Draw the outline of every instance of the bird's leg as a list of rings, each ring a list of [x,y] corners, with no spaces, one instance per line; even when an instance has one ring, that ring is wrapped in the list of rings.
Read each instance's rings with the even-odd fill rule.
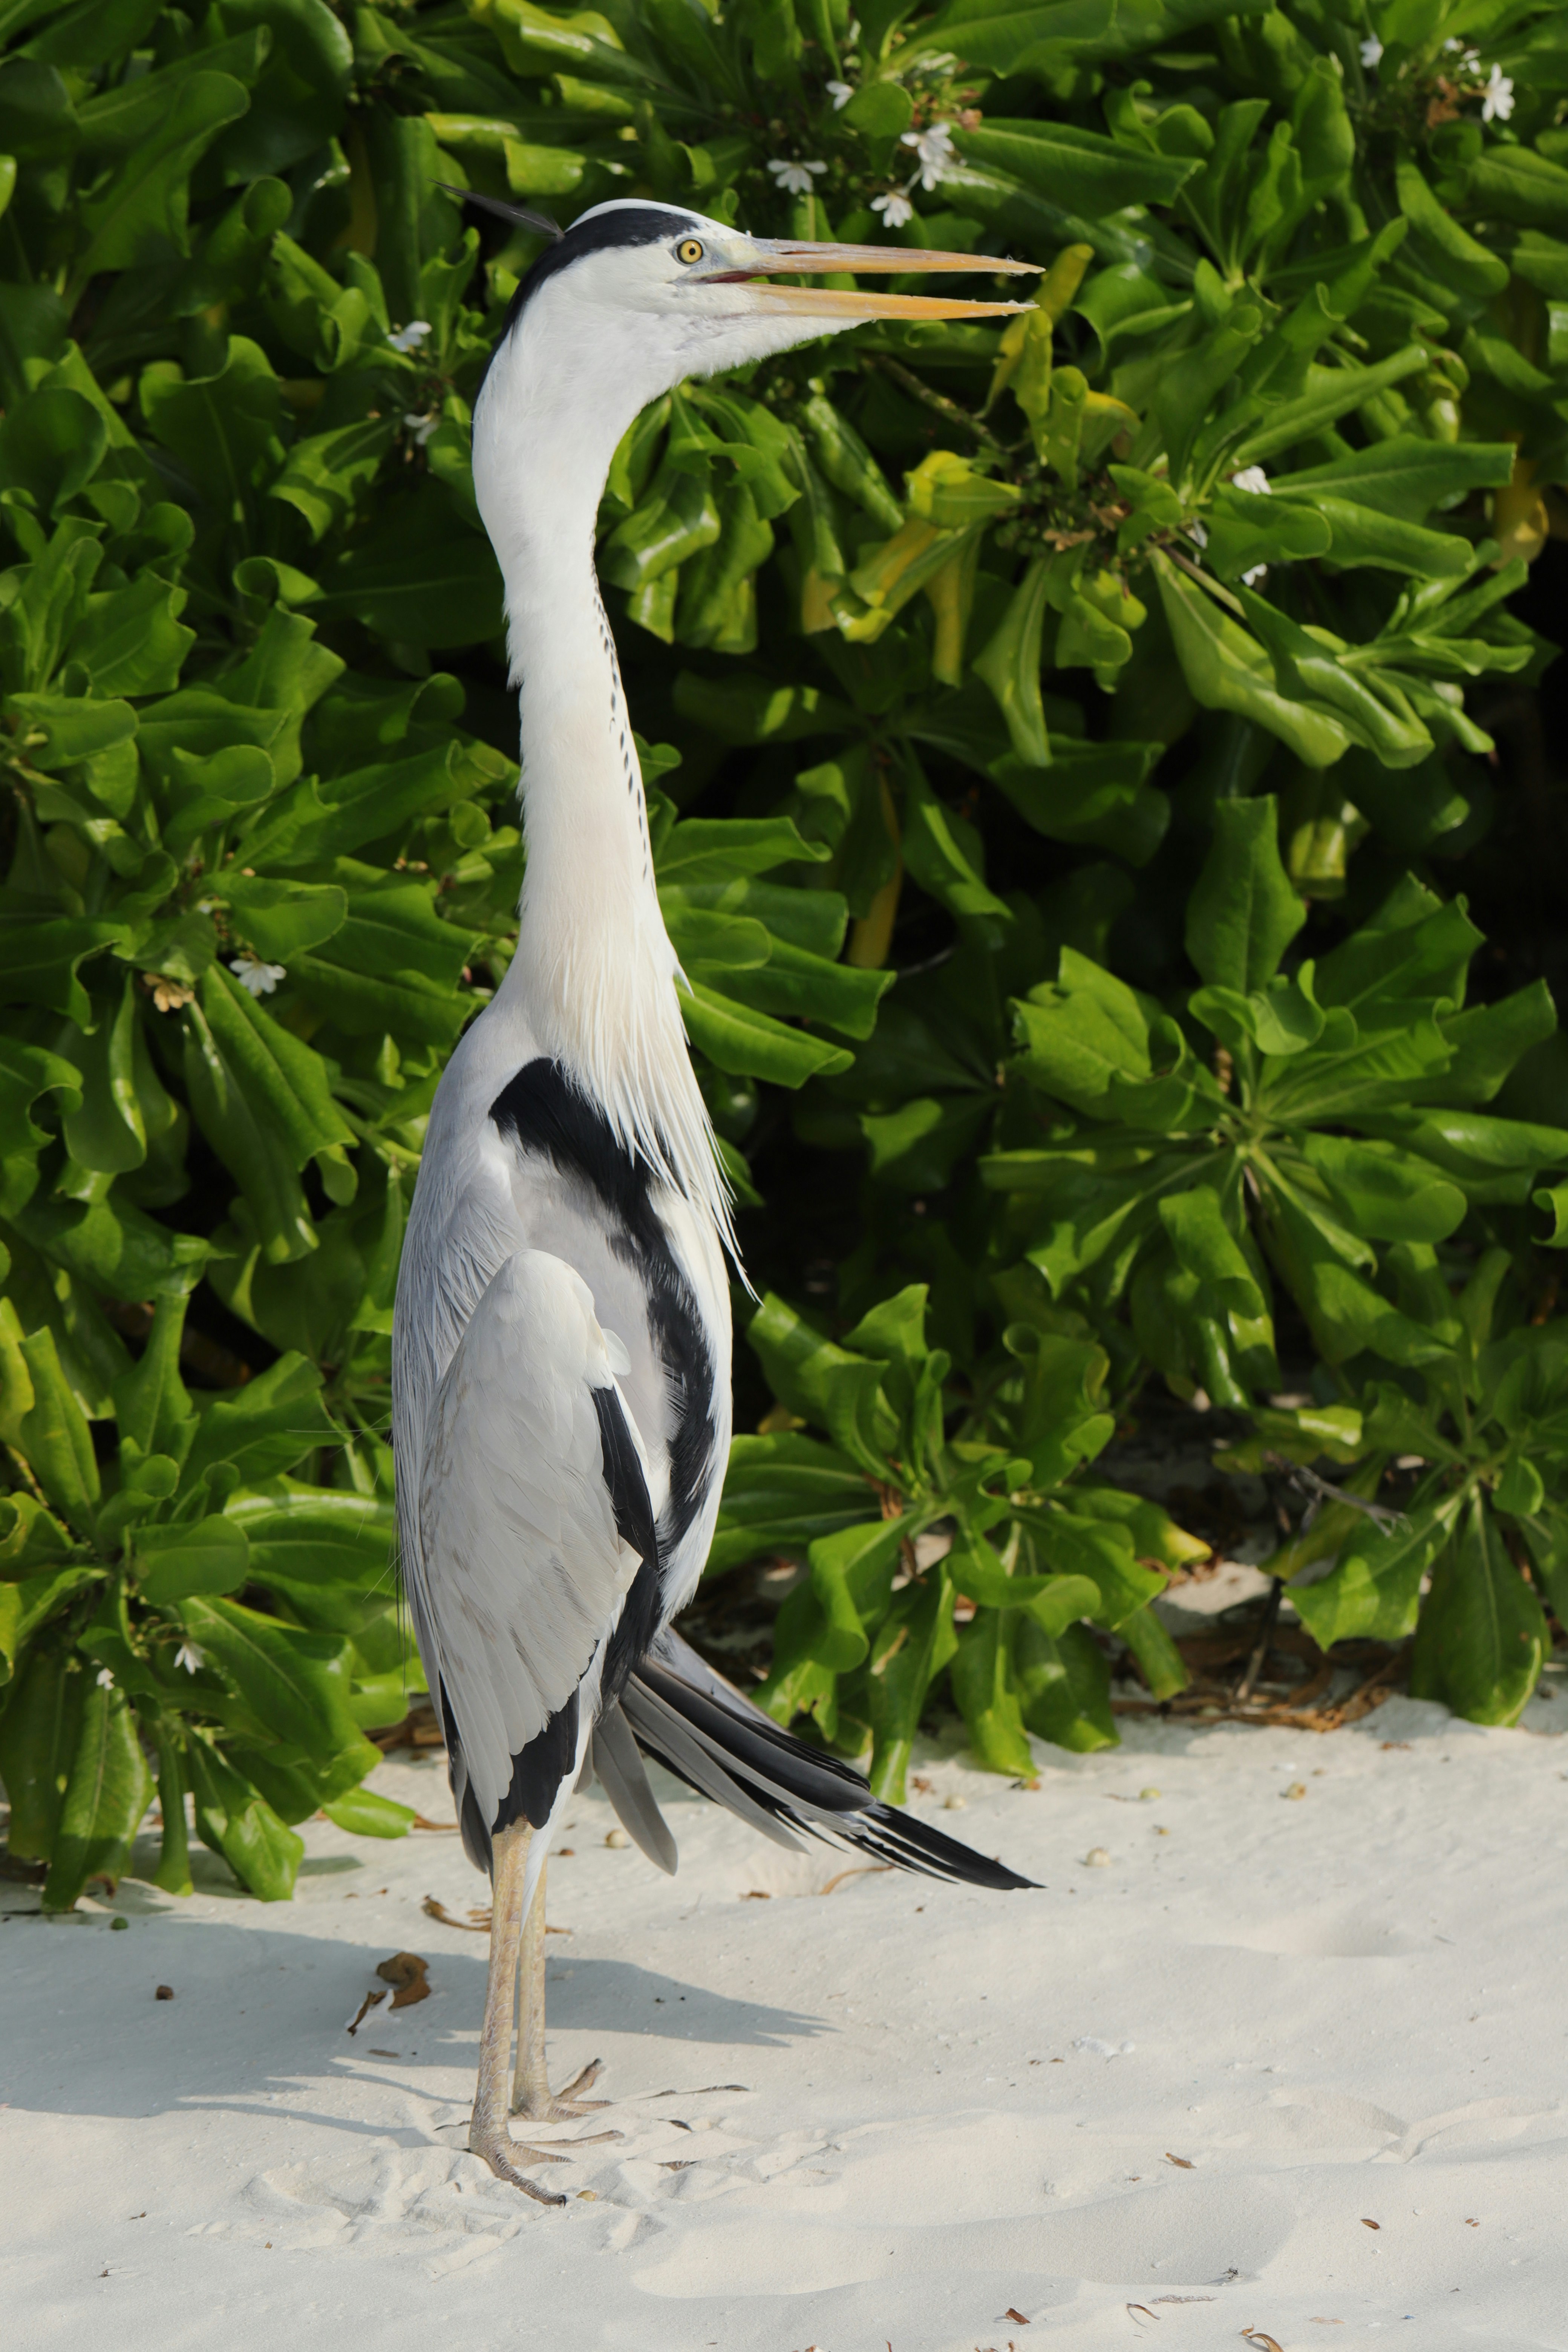
[[[564,2204],[564,2198],[548,2193],[526,2179],[517,2168],[517,2161],[549,2163],[567,2161],[565,2158],[512,2141],[508,2126],[507,2084],[515,2005],[522,1892],[531,1829],[525,1820],[495,1832],[492,1850],[492,1926],[477,2088],[468,2139],[469,2151],[482,2157],[496,2175],[542,2203]]]
[[[582,2098],[581,2095],[593,2085],[603,2067],[597,2059],[584,2068],[558,2095],[550,2091],[546,2065],[545,2022],[545,1865],[541,1868],[533,1901],[522,1927],[520,1966],[520,2011],[516,2070],[512,2091],[511,2112],[532,2121],[563,2120],[609,2103]]]

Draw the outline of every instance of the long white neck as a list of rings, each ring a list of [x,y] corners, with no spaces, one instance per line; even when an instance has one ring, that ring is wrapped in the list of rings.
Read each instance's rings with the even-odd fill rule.
[[[489,1017],[521,1013],[542,1047],[606,1116],[619,1139],[707,1212],[734,1255],[729,1197],[689,1054],[677,994],[679,968],[657,898],[643,783],[616,650],[593,565],[597,507],[619,434],[642,404],[640,384],[623,376],[612,399],[586,400],[528,339],[511,336],[497,353],[475,413],[473,475],[481,514],[503,573],[512,682],[521,688],[521,805],[527,854],[518,949]]]

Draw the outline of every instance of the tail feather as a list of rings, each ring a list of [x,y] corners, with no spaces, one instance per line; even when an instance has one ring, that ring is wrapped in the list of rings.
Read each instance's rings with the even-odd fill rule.
[[[799,1832],[844,1843],[899,1868],[1002,1891],[1028,1887],[1034,1883],[870,1795],[865,1778],[842,1759],[804,1746],[716,1675],[679,1636],[666,1629],[641,1659],[621,1695],[621,1713],[636,1744],[683,1780],[780,1843],[799,1851]],[[643,1842],[608,1779],[605,1790],[632,1835]],[[647,1804],[654,1801],[643,1776]]]
[[[645,1855],[668,1874],[675,1874],[678,1857],[675,1841],[659,1811],[639,1750],[617,1702],[612,1702],[600,1716],[594,1731],[590,1759],[618,1818]]]

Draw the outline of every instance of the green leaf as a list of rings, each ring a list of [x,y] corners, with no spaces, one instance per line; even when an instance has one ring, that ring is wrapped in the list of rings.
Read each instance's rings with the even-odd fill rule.
[[[1412,1665],[1411,1695],[1440,1701],[1472,1721],[1497,1724],[1516,1723],[1537,1681],[1551,1642],[1540,1601],[1510,1556],[1502,1531],[1479,1492],[1469,1495],[1453,1540],[1434,1569],[1431,1591],[1421,1612]]]
[[[1270,477],[1275,498],[1328,499],[1417,525],[1436,508],[1449,506],[1473,490],[1501,488],[1510,479],[1515,454],[1509,443],[1467,441],[1447,444],[1406,435],[1395,436],[1361,449],[1349,449],[1322,465]]]
[[[886,1454],[897,1441],[896,1423],[880,1392],[883,1368],[827,1340],[780,1298],[770,1293],[746,1329],[748,1340],[760,1359],[773,1393],[789,1410],[825,1427],[844,1453],[875,1479],[887,1476]]]
[[[821,1611],[821,1622],[813,1640],[812,1655],[817,1663],[837,1674],[853,1670],[868,1656],[869,1642],[866,1620],[879,1618],[890,1595],[891,1581],[906,1531],[900,1519],[868,1521],[815,1539],[809,1549],[811,1588]]]
[[[346,1593],[370,1595],[379,1588],[387,1591],[394,1531],[392,1505],[380,1497],[347,1491],[300,1486],[279,1479],[258,1491],[233,1496],[226,1507],[226,1522],[241,1531],[248,1546],[250,1580],[301,1592],[340,1588]]]
[[[659,887],[701,885],[760,874],[794,862],[826,863],[832,854],[825,845],[806,839],[789,817],[686,819],[676,824],[657,853]]]
[[[198,1738],[192,1738],[187,1752],[198,1834],[209,1848],[221,1855],[243,1884],[263,1902],[290,1898],[304,1850],[302,1841],[288,1828],[258,1791],[216,1749]]]
[[[1151,1072],[1148,1016],[1134,992],[1076,950],[1062,949],[1058,982],[1042,984],[1014,1007],[1016,1037],[1023,1051],[1022,1067],[1032,1081],[1079,1109],[1103,1112],[1110,1108],[1111,1087],[1117,1077],[1145,1078]]]
[[[1341,1549],[1338,1559],[1329,1575],[1316,1581],[1292,1580],[1289,1598],[1304,1625],[1324,1650],[1346,1639],[1367,1639],[1397,1643],[1415,1629],[1422,1580],[1452,1533],[1458,1508],[1457,1503],[1427,1507],[1390,1526],[1382,1528],[1363,1515]]]
[[[185,1803],[189,1784],[181,1748],[166,1718],[161,1718],[157,1729],[157,1788],[162,1823],[161,1852],[153,1882],[163,1892],[183,1896],[194,1891],[190,1871]]]
[[[68,1520],[85,1529],[89,1528],[101,1488],[89,1423],[62,1373],[53,1332],[46,1327],[22,1339],[19,1351],[32,1382],[33,1404],[22,1416],[19,1427],[20,1449],[43,1492]]]
[[[1507,264],[1466,232],[1440,202],[1414,160],[1405,155],[1395,164],[1395,184],[1400,208],[1418,238],[1433,256],[1444,283],[1455,287],[1460,293],[1481,299],[1496,297],[1507,284]]]
[[[1265,652],[1196,583],[1177,568],[1164,552],[1156,549],[1151,559],[1166,619],[1184,678],[1194,699],[1205,708],[1234,711],[1274,733],[1309,767],[1331,766],[1350,747],[1352,738],[1335,713],[1284,697],[1277,689],[1273,666]]]
[[[982,126],[960,131],[956,143],[963,155],[1006,173],[1057,204],[1098,218],[1132,205],[1168,205],[1197,167],[1194,159],[1137,152],[1104,135],[1058,122],[1012,120],[987,114]]]
[[[345,523],[371,488],[395,439],[396,422],[389,417],[370,417],[296,442],[281,471],[268,486],[268,496],[289,504],[304,518],[312,545],[320,542],[328,531]]]
[[[82,1108],[84,1081],[74,1064],[37,1045],[0,1036],[0,1214],[14,1214],[30,1198],[37,1185],[39,1156],[50,1140],[47,1131],[35,1125],[30,1115],[33,1105],[50,1093],[60,1098],[58,1108],[69,1118]]]
[[[874,1515],[879,1508],[876,1491],[849,1456],[802,1433],[738,1435],[732,1440],[720,1517],[705,1572],[709,1577],[784,1548],[804,1551],[816,1538]]]
[[[1228,463],[1241,468],[1307,441],[1383,392],[1428,366],[1427,355],[1423,346],[1412,344],[1389,358],[1370,366],[1317,370],[1311,388],[1294,399],[1264,404],[1264,420],[1243,433],[1231,450]]]
[[[351,618],[394,643],[425,650],[468,645],[499,635],[502,621],[500,576],[489,543],[479,532],[454,520],[451,499],[440,483],[427,479],[405,498],[384,501],[370,529],[321,572],[321,597],[311,608],[324,627]]]
[[[363,1754],[367,1747],[349,1709],[350,1675],[346,1643],[335,1636],[300,1631],[229,1600],[192,1597],[182,1601],[179,1613],[190,1637],[241,1697],[256,1719],[275,1738],[322,1760],[342,1753]]]
[[[81,207],[87,242],[77,261],[72,284],[79,289],[96,273],[153,261],[187,251],[188,181],[195,164],[225,127],[245,114],[250,101],[244,85],[225,73],[197,72],[183,82],[156,128],[138,143],[107,184]]]
[[[200,1519],[140,1529],[135,1540],[136,1572],[142,1598],[157,1607],[199,1596],[235,1592],[246,1580],[250,1559],[243,1528],[226,1517],[211,1515]]]
[[[140,404],[153,436],[180,461],[225,521],[250,510],[262,477],[274,471],[282,455],[279,434],[282,399],[278,379],[261,346],[241,335],[229,338],[222,364],[212,375],[186,377],[174,362],[158,362],[142,376]]]
[[[240,1483],[252,1486],[292,1470],[312,1448],[338,1445],[342,1437],[321,1403],[322,1374],[297,1354],[286,1354],[241,1389],[228,1393],[210,1393],[198,1400],[198,1424],[184,1465],[184,1485],[188,1493],[218,1464],[233,1464]]]
[[[1179,1262],[1209,1288],[1229,1311],[1245,1318],[1260,1318],[1268,1315],[1268,1302],[1238,1239],[1226,1223],[1217,1192],[1210,1185],[1199,1184],[1186,1191],[1163,1197],[1159,1203],[1160,1217]]]
[[[1384,1142],[1362,1141],[1324,1134],[1306,1134],[1299,1139],[1305,1158],[1324,1182],[1353,1231],[1366,1237],[1396,1241],[1434,1242],[1446,1239],[1461,1223],[1468,1206],[1461,1188],[1438,1177],[1431,1166]]]
[[[1189,460],[1201,424],[1209,414],[1222,387],[1230,381],[1263,327],[1263,312],[1255,303],[1241,301],[1206,338],[1164,369],[1154,394],[1153,406],[1168,456],[1170,481],[1179,488],[1185,480]]]
[[[20,1490],[0,1500],[0,1580],[12,1583],[34,1577],[41,1568],[66,1559],[73,1549],[70,1532],[33,1496]]]
[[[830,1075],[849,1068],[854,1057],[847,1050],[826,1044],[699,983],[680,994],[681,1013],[690,1038],[721,1069],[739,1076],[752,1076],[796,1088],[816,1075]]]
[[[1523,143],[1507,144],[1494,142],[1484,148],[1466,168],[1466,202],[1489,218],[1552,230],[1560,237],[1568,232],[1568,168]]]
[[[1074,1753],[1091,1753],[1119,1743],[1110,1708],[1110,1664],[1086,1626],[1071,1625],[1054,1637],[1026,1618],[1020,1622],[1016,1637],[1016,1677],[1024,1719],[1030,1732]]]
[[[152,1797],[153,1780],[138,1738],[136,1721],[122,1691],[97,1680],[89,1686],[84,1696],[79,1736],[55,1834],[49,1871],[40,1899],[45,1913],[72,1909],[89,1878],[103,1875],[115,1882],[129,1864],[132,1843]]]
[[[329,1802],[323,1810],[337,1827],[356,1835],[390,1838],[404,1836],[414,1826],[416,1816],[413,1809],[367,1789],[360,1788]]]
[[[1191,960],[1205,981],[1246,995],[1268,987],[1283,953],[1306,919],[1306,907],[1290,886],[1279,854],[1276,803],[1270,794],[1220,803],[1214,814],[1214,842],[1188,906],[1185,944]]]
[[[1047,765],[1052,756],[1041,698],[1040,677],[1041,646],[1053,558],[1037,557],[1014,592],[1006,612],[992,638],[972,665],[975,673],[990,687],[1002,711],[1016,756],[1036,769]]]
[[[1176,1696],[1189,1685],[1190,1678],[1184,1663],[1165,1626],[1148,1606],[1123,1622],[1119,1630],[1152,1698],[1162,1702]]]
[[[68,644],[67,658],[80,662],[90,676],[94,694],[108,698],[170,692],[177,684],[181,667],[196,633],[177,621],[186,601],[185,592],[149,573],[121,589],[87,597],[86,608]]]
[[[1324,514],[1277,500],[1270,495],[1243,492],[1224,485],[1215,494],[1206,518],[1208,565],[1217,578],[1231,583],[1258,564],[1294,562],[1327,554],[1333,546],[1337,561],[1356,560],[1339,555],[1335,534]],[[1455,541],[1456,549],[1467,569],[1470,553],[1468,542]],[[1443,546],[1435,534],[1416,532],[1409,535]]]
[[[1013,1626],[1018,1620],[983,1609],[961,1633],[951,1669],[952,1693],[963,1714],[973,1749],[984,1769],[1032,1780],[1036,1769],[1024,1727],[1022,1706],[1012,1668]],[[1041,1643],[1049,1638],[1036,1629]]]
[[[0,1713],[0,1766],[11,1808],[7,1851],[17,1860],[47,1863],[53,1856],[62,1805],[78,1750],[80,1727],[89,1683],[75,1655],[55,1636],[40,1643],[29,1653]]]
[[[887,1802],[902,1803],[905,1794],[904,1782],[921,1715],[931,1684],[957,1650],[957,1635],[953,1625],[952,1585],[942,1565],[894,1593],[871,1644],[867,1682],[873,1738],[873,1754],[868,1776],[873,1792]]]
[[[205,1021],[195,1022],[189,1035],[200,1041],[195,1053],[187,1041],[187,1081],[197,1070],[207,1089],[202,1103],[213,1123],[212,1139],[222,1155],[246,1109],[265,1139],[297,1170],[357,1138],[331,1098],[322,1058],[262,1010],[258,999],[216,965],[202,981],[201,1003]],[[247,1171],[243,1158],[230,1168],[243,1184]]]

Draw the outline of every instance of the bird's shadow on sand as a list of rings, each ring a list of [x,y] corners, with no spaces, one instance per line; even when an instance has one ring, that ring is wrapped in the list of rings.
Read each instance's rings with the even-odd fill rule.
[[[476,2059],[489,1947],[454,1951],[438,1934],[411,1940],[428,1960],[431,1998],[398,2011],[378,2005],[351,2039],[346,2029],[392,1948],[383,1941],[311,1936],[310,1929],[186,1919],[152,1888],[123,1881],[116,1902],[131,1929],[116,1933],[102,1913],[50,1920],[13,1915],[5,1922],[0,1976],[0,2100],[15,2108],[58,2114],[140,2116],[211,2104],[252,2105],[279,2092],[295,2101],[312,2083],[341,2082],[348,2067],[421,2103],[467,2097]],[[732,1997],[623,1959],[577,1955],[569,1948],[550,1953],[548,1996],[551,2037],[593,2034],[598,2048],[557,2054],[554,2067],[603,2054],[612,2072],[605,2087],[633,2097],[668,2084],[705,2084],[715,2063],[704,2052],[784,2047],[836,2031],[831,2020]],[[377,2053],[396,2051],[397,2074],[389,2074]],[[173,1999],[157,2000],[159,1983],[172,1987]]]

